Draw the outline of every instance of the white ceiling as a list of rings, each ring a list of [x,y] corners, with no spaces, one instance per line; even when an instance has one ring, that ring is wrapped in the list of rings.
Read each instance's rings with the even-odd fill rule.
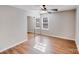
[[[76,9],[76,6],[78,5],[47,5],[47,7],[46,5],[47,9],[58,9],[60,11],[69,10]],[[13,7],[21,8],[22,9],[27,11],[34,10],[40,10],[40,5],[13,5]]]

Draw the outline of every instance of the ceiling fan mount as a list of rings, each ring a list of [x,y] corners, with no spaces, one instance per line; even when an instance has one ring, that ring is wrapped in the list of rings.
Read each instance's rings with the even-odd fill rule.
[[[43,11],[47,11],[49,13],[55,12],[59,10],[57,9],[49,9],[45,6],[47,5],[42,5],[41,10]]]
[[[42,5],[42,8],[40,8],[44,11],[46,11],[47,10],[46,5]]]

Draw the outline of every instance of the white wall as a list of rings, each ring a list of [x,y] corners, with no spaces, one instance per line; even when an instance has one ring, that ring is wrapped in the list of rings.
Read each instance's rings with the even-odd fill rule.
[[[77,6],[76,11],[76,42],[78,50],[79,52],[79,6]]]
[[[8,6],[0,6],[0,51],[4,50],[17,44],[25,40],[26,40],[27,40],[27,36],[24,35],[28,35],[26,34],[27,30],[27,23],[26,12],[23,10],[16,8]],[[26,36],[26,39],[25,38]]]
[[[48,15],[49,19],[49,30],[48,31],[42,30],[42,34],[51,36],[56,37],[57,37],[68,39],[73,40],[75,39],[75,10],[71,10],[69,11],[65,11],[54,13]],[[29,26],[29,31],[32,32],[33,30],[32,31],[33,25],[33,23],[31,23],[29,24],[30,28]],[[35,15],[34,13],[36,12],[33,13],[32,12],[30,16],[34,15],[34,17]],[[30,18],[30,22],[32,19],[34,18]],[[39,16],[40,15],[38,15],[38,16]],[[31,27],[31,25],[32,25],[32,26]],[[37,16],[37,15],[36,15],[36,16]]]
[[[61,38],[71,39],[74,40],[75,38],[75,11],[63,11],[65,12],[61,12],[55,13],[51,15],[49,15],[49,20],[50,18],[49,23],[49,29],[50,35],[55,36],[57,36]]]

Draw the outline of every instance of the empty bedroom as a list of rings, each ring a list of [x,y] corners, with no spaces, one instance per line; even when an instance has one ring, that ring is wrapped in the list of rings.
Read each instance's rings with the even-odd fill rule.
[[[0,54],[78,54],[79,48],[79,41],[78,39],[79,35],[78,37],[79,33],[78,35],[79,30],[75,30],[78,28],[79,28],[78,26],[79,10],[79,6],[73,5],[0,5]]]

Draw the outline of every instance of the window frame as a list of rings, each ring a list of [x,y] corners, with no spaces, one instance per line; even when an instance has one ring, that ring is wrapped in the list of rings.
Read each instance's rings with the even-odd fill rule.
[[[42,22],[42,30],[49,30],[49,21],[48,14],[46,13],[42,14],[41,15],[42,19],[41,24]],[[47,18],[48,22],[46,23],[48,23],[48,27],[46,28],[44,28],[43,24],[46,22],[43,22],[44,18]]]

